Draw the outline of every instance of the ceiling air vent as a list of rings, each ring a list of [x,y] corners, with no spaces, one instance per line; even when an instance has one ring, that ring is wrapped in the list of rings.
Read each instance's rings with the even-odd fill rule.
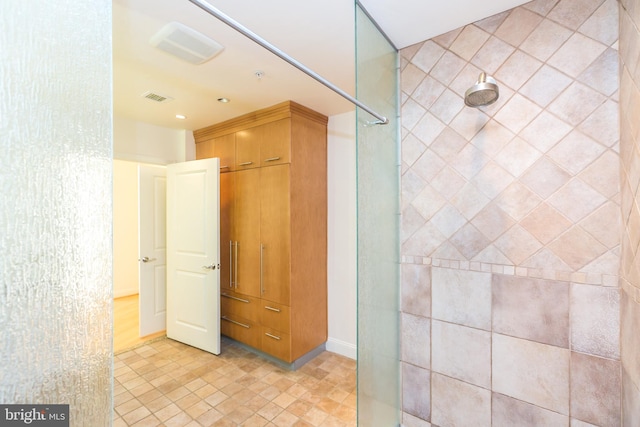
[[[181,59],[194,64],[201,64],[211,59],[222,51],[224,47],[215,41],[189,27],[177,22],[172,22],[165,26],[149,40],[151,45]]]
[[[169,102],[173,100],[173,98],[163,95],[149,91],[147,92],[146,92],[141,95],[142,97],[152,101],[160,103],[164,103]]]

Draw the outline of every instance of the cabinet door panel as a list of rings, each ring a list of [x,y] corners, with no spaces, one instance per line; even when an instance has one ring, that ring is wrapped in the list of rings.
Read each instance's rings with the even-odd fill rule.
[[[229,172],[234,170],[235,162],[235,134],[230,134],[215,138],[214,157],[220,158],[220,169],[221,173]]]
[[[235,244],[234,251],[234,288],[237,292],[251,296],[260,297],[260,169],[251,169],[247,170],[234,172],[235,178],[235,196],[233,233]]]
[[[290,278],[290,236],[289,165],[278,165],[270,167],[261,168],[261,201],[260,205],[261,213],[261,246],[262,269],[261,274],[262,282],[261,291],[264,299],[288,305],[290,298],[289,292]]]
[[[234,202],[235,174],[231,173],[220,174],[220,260],[221,264],[220,269],[220,291],[232,289],[234,285],[231,273],[233,266],[233,239],[232,235],[234,212]]]
[[[202,141],[197,143],[195,149],[196,147],[196,159],[212,158],[215,157],[215,139],[209,139],[211,140]]]
[[[259,126],[235,132],[236,148],[236,161],[235,159],[236,170],[241,170],[260,167],[260,146],[261,134],[260,127]]]
[[[260,142],[260,158],[262,167],[279,164],[290,163],[291,129],[290,125],[291,119],[283,119],[260,126],[261,141]]]

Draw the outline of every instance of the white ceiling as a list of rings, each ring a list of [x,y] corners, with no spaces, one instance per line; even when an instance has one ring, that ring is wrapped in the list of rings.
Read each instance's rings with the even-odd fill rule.
[[[252,111],[287,100],[293,100],[329,116],[353,110],[351,103],[191,3],[187,0],[113,0],[113,50],[114,112],[116,116],[166,127],[194,130]],[[267,2],[252,0],[208,0],[211,5],[348,93],[355,94],[354,39],[354,4],[348,0],[327,0],[320,2],[305,2],[297,0],[271,0]],[[397,48],[408,46],[524,3],[520,0],[492,0],[488,2],[473,0],[361,0],[362,4]],[[224,50],[210,61],[200,65],[194,65],[172,56],[150,45],[148,40],[167,23],[177,20],[224,45]],[[173,98],[170,102],[156,103],[140,96],[149,91]],[[231,103],[223,104],[216,100],[222,96],[231,99]],[[187,120],[175,119],[176,114],[187,115]],[[257,70],[263,73],[261,79],[256,76]]]

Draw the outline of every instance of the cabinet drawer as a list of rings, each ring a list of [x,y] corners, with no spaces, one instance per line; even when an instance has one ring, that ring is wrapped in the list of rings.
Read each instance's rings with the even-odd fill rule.
[[[221,303],[221,312],[223,316],[226,315],[238,317],[248,320],[254,323],[259,323],[259,317],[260,313],[259,308],[259,300],[248,296],[227,291],[223,291],[221,294],[220,305]]]
[[[231,315],[225,315],[221,317],[220,329],[221,327],[221,334],[253,347],[259,347],[260,343],[260,327],[253,322],[242,318]]]
[[[290,335],[265,327],[261,327],[261,350],[266,353],[287,362],[291,362],[291,348]]]
[[[288,334],[290,333],[290,310],[288,306],[264,300],[260,300],[261,316],[261,324],[267,328]]]

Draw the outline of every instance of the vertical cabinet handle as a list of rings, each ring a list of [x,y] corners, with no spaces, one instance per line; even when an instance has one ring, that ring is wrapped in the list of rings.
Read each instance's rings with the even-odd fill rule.
[[[264,245],[260,243],[260,289],[261,295],[263,295],[265,291],[263,284],[263,257]]]
[[[230,241],[229,250],[229,288],[233,288],[233,263],[233,241]]]
[[[234,270],[234,274],[235,278],[234,285],[235,283],[235,288],[237,291],[238,285],[238,252],[239,242],[235,241],[235,252],[234,257],[235,255]]]

